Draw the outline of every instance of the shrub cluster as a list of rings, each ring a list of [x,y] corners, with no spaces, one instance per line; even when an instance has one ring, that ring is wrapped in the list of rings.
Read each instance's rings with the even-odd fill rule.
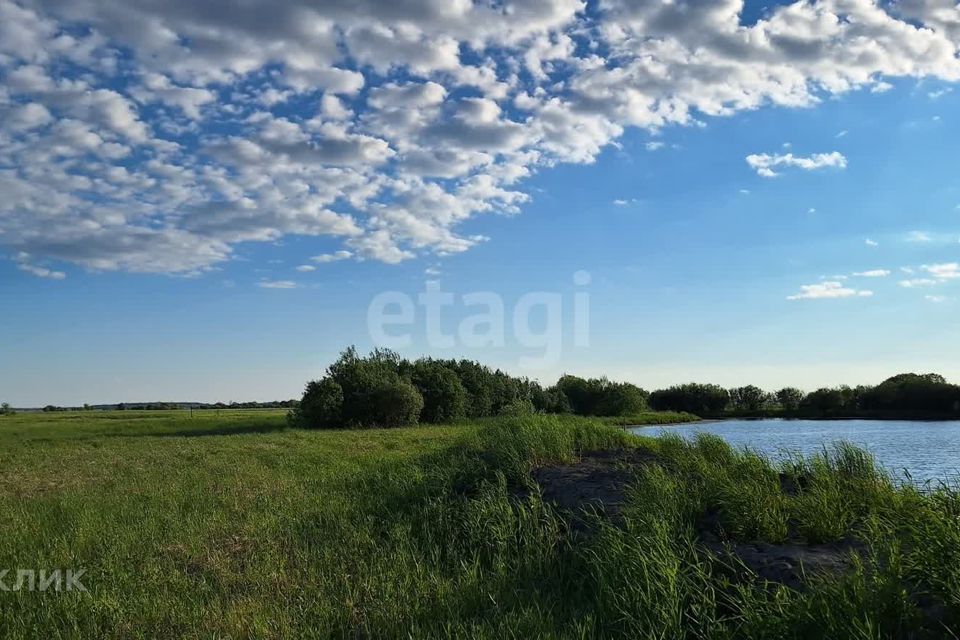
[[[379,349],[364,357],[352,347],[342,353],[339,359],[329,367],[324,378],[308,383],[303,398],[290,415],[294,425],[310,428],[395,427],[420,423],[445,423],[462,419],[506,415],[518,416],[536,413],[576,413],[582,415],[623,416],[645,411],[647,392],[632,384],[565,376],[553,387],[545,388],[535,381],[512,376],[469,360],[420,359],[412,362],[391,351]]]

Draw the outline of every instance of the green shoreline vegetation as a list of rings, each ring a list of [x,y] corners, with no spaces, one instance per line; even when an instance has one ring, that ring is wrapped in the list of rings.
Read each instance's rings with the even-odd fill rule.
[[[960,496],[954,486],[923,491],[892,483],[862,451],[843,445],[814,458],[775,464],[751,453],[735,451],[717,438],[639,437],[610,425],[616,419],[541,415],[484,418],[448,425],[352,430],[308,430],[289,427],[283,411],[160,411],[40,413],[6,416],[0,430],[0,568],[9,568],[8,587],[17,568],[83,568],[86,592],[0,591],[0,636],[5,638],[62,637],[135,638],[520,637],[595,638],[943,638],[960,628]],[[574,464],[600,451],[641,456],[618,520],[589,511],[578,520],[540,495],[538,470]],[[765,581],[723,550],[745,545],[825,545],[852,541],[843,574],[807,575],[799,587]]]

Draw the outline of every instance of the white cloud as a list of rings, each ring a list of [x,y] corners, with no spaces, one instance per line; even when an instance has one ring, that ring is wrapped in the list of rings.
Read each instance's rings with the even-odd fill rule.
[[[316,267],[312,265],[308,265],[304,264],[305,265],[300,265],[296,267],[296,271],[301,272],[312,272],[316,270]]]
[[[941,263],[943,264],[922,265],[922,269],[936,278],[942,280],[960,278],[960,264],[956,263]]]
[[[343,250],[328,254],[323,254],[312,257],[311,260],[318,263],[328,263],[352,258],[353,254],[351,251]]]
[[[31,263],[31,256],[24,252],[20,252],[14,258],[17,268],[36,277],[55,280],[63,280],[67,277],[64,272],[49,269],[45,267],[39,266]]]
[[[907,242],[918,243],[929,243],[933,241],[932,237],[929,233],[921,231],[911,231],[906,238]]]
[[[753,154],[746,157],[747,164],[763,177],[775,177],[779,174],[773,169],[779,167],[793,167],[808,171],[816,170],[824,168],[831,168],[844,169],[847,165],[846,156],[836,151],[828,153],[814,154],[810,156],[796,156],[792,153],[782,154]]]
[[[873,295],[873,292],[868,290],[858,290],[844,286],[840,281],[826,281],[821,283],[806,285],[802,285],[800,293],[786,297],[790,300],[813,299],[832,299],[856,297],[869,297]]]
[[[860,277],[865,277],[876,278],[889,276],[891,273],[891,271],[884,269],[876,269],[859,272],[854,272],[852,275]]]
[[[613,202],[614,205],[621,206],[625,206],[629,204],[629,201],[624,199],[615,199]]]
[[[912,288],[927,287],[937,285],[939,281],[928,278],[914,278],[900,281],[900,286],[907,288]]]
[[[946,301],[948,299],[944,296],[940,295],[925,295],[924,298],[928,301],[934,303],[941,303]]]
[[[586,12],[582,0],[517,0],[513,2],[251,0],[247,2],[182,0],[0,0],[0,242],[8,249],[95,269],[192,274],[232,258],[236,243],[275,241],[287,235],[326,236],[351,258],[388,262],[466,251],[486,238],[462,231],[477,216],[517,213],[527,200],[522,181],[559,163],[591,163],[630,128],[644,129],[650,151],[660,147],[659,132],[667,126],[705,126],[704,120],[767,107],[814,107],[822,100],[858,89],[885,91],[899,78],[931,78],[937,88],[960,79],[960,24],[947,0],[817,0],[772,6],[756,23],[744,25],[740,0],[652,2],[605,0]],[[837,151],[809,156],[759,154],[747,160],[760,175],[845,166],[846,158]]]
[[[299,287],[296,282],[288,280],[263,280],[257,283],[257,286],[261,288],[272,289],[294,289]]]
[[[650,141],[644,144],[647,151],[651,151],[651,152],[659,150],[665,147],[665,143],[660,141]]]
[[[872,247],[876,247],[880,245],[878,242],[869,238],[865,239],[865,245]]]

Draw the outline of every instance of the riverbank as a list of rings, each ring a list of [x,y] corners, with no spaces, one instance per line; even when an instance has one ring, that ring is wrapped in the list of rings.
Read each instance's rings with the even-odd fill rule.
[[[161,638],[240,637],[645,637],[832,638],[863,637],[943,637],[960,623],[954,594],[960,581],[960,498],[950,489],[924,494],[892,484],[860,451],[843,447],[820,457],[775,468],[763,459],[733,450],[718,439],[641,438],[597,419],[545,416],[391,430],[303,431],[284,428],[282,416],[211,417],[192,423],[156,415],[103,422],[91,416],[40,425],[18,416],[0,426],[0,568],[40,568],[83,568],[86,592],[0,592],[0,635],[9,638],[55,635]],[[614,492],[615,502],[596,501],[579,489],[559,491],[554,478],[578,477]],[[806,564],[829,549],[830,562]]]

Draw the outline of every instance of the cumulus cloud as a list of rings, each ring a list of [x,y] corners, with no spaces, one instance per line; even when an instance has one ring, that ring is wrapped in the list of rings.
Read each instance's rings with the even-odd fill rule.
[[[787,297],[788,300],[817,299],[834,299],[856,297],[869,297],[873,295],[873,292],[869,290],[858,290],[844,286],[840,281],[826,281],[821,283],[806,285],[801,285],[799,293]]]
[[[775,177],[780,174],[773,170],[778,167],[793,167],[808,171],[831,167],[840,169],[847,168],[847,159],[840,152],[835,152],[814,154],[810,156],[796,156],[792,153],[782,154],[753,154],[746,157],[747,164],[763,177]]]
[[[523,180],[558,163],[591,163],[630,128],[642,128],[652,137],[668,125],[703,126],[707,119],[765,107],[812,107],[826,98],[859,89],[886,91],[897,78],[932,78],[938,89],[960,79],[960,17],[948,0],[814,0],[775,5],[755,24],[741,23],[742,0],[647,2],[604,0],[588,10],[583,0],[515,0],[511,2],[253,0],[239,4],[230,0],[0,0],[0,243],[11,250],[96,270],[174,273],[197,273],[232,258],[236,243],[274,241],[288,235],[326,236],[342,244],[332,257],[397,263],[418,256],[464,252],[487,238],[464,232],[465,223],[481,215],[517,213],[528,199]],[[844,168],[847,159],[837,151],[807,156],[784,153],[751,155],[746,161],[761,176],[790,169]]]
[[[875,270],[870,270],[858,272],[854,272],[853,275],[859,277],[863,277],[876,278],[889,276],[891,273],[891,271],[884,269],[873,269]]]

